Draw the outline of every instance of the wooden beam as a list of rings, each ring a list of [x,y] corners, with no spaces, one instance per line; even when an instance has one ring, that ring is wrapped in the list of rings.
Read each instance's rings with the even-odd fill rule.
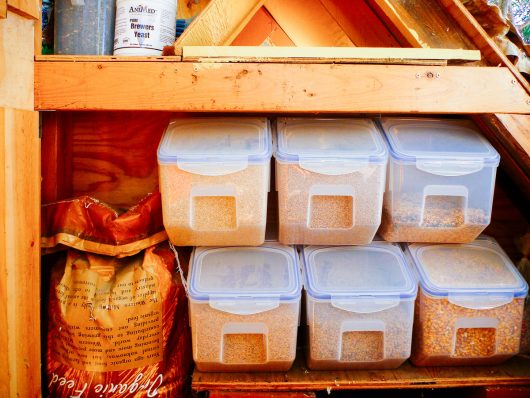
[[[347,47],[355,46],[354,44],[338,24],[319,0],[266,0],[264,4],[265,7],[293,42],[298,46],[324,46]]]
[[[265,8],[261,7],[242,30],[236,38],[232,41],[231,46],[265,45],[272,46],[294,46],[294,44],[284,31]]]
[[[344,60],[351,59],[353,64],[358,59],[367,59],[385,61],[394,59],[399,60],[447,60],[470,61],[479,61],[481,55],[479,50],[469,50],[414,48],[348,47],[278,47],[256,46],[228,47],[210,46],[184,46],[182,50],[182,61],[214,61],[218,59],[232,59],[238,62],[253,62],[265,60],[284,59],[295,59],[318,60],[324,59],[332,61],[336,59]]]
[[[41,55],[35,55],[35,61],[44,62],[95,62],[99,63],[104,62],[156,62],[177,62],[181,61],[181,55],[173,56],[132,56],[96,55]]]
[[[345,112],[360,113],[364,112],[449,113],[530,113],[530,98],[516,82],[512,84],[513,77],[507,68],[453,66],[443,67],[434,66],[330,64],[218,63],[120,62],[36,62],[35,107],[39,110],[61,109],[66,110],[159,110],[197,112]]]
[[[426,43],[422,41],[418,34],[412,27],[408,26],[407,22],[400,13],[396,10],[395,6],[391,1],[387,0],[372,0],[382,11],[390,20],[395,27],[412,46],[418,48],[425,47],[429,47]]]
[[[407,362],[398,368],[389,370],[312,371],[307,369],[303,361],[303,355],[298,355],[293,367],[287,372],[247,373],[209,373],[194,371],[191,388],[198,391],[217,390],[249,392],[258,391],[319,391],[324,390],[333,391],[338,390],[423,388],[462,387],[497,385],[530,385],[530,359],[526,357],[516,357],[498,366],[436,367],[415,367]]]
[[[28,111],[0,108],[0,298],[0,346],[2,350],[0,357],[0,397],[40,397],[40,251],[39,247],[40,231],[40,163],[39,159],[40,145],[38,134],[38,113]]]
[[[41,20],[41,16],[40,1],[38,0],[7,0],[7,4],[9,9],[14,12],[23,16],[37,20]]]
[[[33,64],[34,48],[34,21],[23,17],[14,13],[9,10],[6,19],[1,20],[0,25],[0,107],[5,107],[30,110],[33,110],[33,96],[34,74]]]
[[[366,0],[383,20],[390,18],[390,29],[393,24],[404,37],[405,36],[410,45],[414,47],[449,48],[476,49],[475,45],[469,39],[461,28],[437,1],[429,0]]]
[[[5,19],[7,16],[7,0],[0,0],[0,19]]]
[[[209,4],[210,0],[201,0],[191,1],[188,0],[184,1],[177,1],[177,19],[187,19],[192,18],[196,16]]]
[[[502,52],[491,38],[459,0],[438,0],[439,3],[443,5],[448,12],[467,34],[481,52],[490,65],[500,65],[508,68],[522,87],[530,94],[530,84]]]
[[[236,1],[226,0],[211,0],[209,4],[203,10],[177,40],[177,45],[229,45],[237,36],[259,8],[263,5],[264,0],[240,0]]]
[[[355,45],[361,47],[401,47],[399,43],[385,25],[368,5],[364,0],[353,1],[349,0],[321,0],[323,5]]]
[[[523,152],[518,153],[519,157],[527,162],[529,174],[530,174],[530,115],[499,114],[495,116],[509,132],[511,136]]]

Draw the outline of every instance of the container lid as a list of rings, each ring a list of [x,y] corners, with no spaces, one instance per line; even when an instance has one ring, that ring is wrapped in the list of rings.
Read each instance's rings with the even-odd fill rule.
[[[286,162],[302,162],[306,160],[326,162],[330,160],[337,159],[341,161],[350,160],[364,161],[364,163],[386,163],[388,154],[385,143],[378,129],[371,119],[322,119],[300,118],[278,118],[277,125],[275,157],[279,160]]]
[[[158,161],[163,164],[187,162],[225,162],[229,161],[260,162],[270,158],[272,151],[272,146],[268,121],[266,118],[238,117],[205,117],[201,118],[193,118],[175,119],[170,122],[161,140],[158,150]]]
[[[239,299],[244,300],[264,298],[277,298],[281,300],[289,300],[299,298],[301,293],[300,272],[296,254],[294,248],[273,243],[266,243],[259,247],[196,247],[192,255],[189,289],[190,297],[195,300],[206,300]]]
[[[340,297],[371,296],[391,296],[403,299],[416,297],[417,284],[402,251],[398,246],[385,242],[373,242],[372,244],[363,246],[346,246],[338,247],[310,246],[304,247],[302,253],[306,285],[306,289],[309,295],[318,299],[330,299]]]
[[[390,146],[390,153],[394,158],[406,161],[414,161],[418,159],[432,159],[464,161],[479,161],[490,164],[498,164],[500,157],[493,147],[480,133],[472,122],[465,120],[431,119],[425,118],[382,118],[381,122]]]
[[[515,267],[496,241],[489,239],[478,239],[471,243],[465,244],[408,244],[408,250],[416,268],[422,289],[431,295],[440,296],[447,296],[455,293],[473,295],[478,295],[488,293],[510,293],[511,297],[525,297],[528,290],[527,284]]]

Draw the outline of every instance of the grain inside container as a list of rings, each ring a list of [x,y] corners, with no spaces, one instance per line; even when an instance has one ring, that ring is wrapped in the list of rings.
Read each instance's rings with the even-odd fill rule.
[[[373,122],[368,119],[336,119],[280,118],[277,122],[275,157],[276,161],[276,188],[278,192],[279,216],[279,240],[285,244],[320,244],[341,245],[366,244],[371,242],[381,222],[381,212],[386,171],[387,153],[383,138]]]
[[[493,239],[482,237],[471,243],[442,245],[422,244],[410,244],[406,249],[416,268],[420,282],[420,289],[416,303],[413,343],[411,359],[414,364],[420,366],[440,366],[497,364],[519,353],[524,301],[528,290],[528,286],[502,249]]]
[[[487,226],[490,222],[496,171],[500,159],[498,154],[488,141],[483,138],[473,123],[465,120],[458,120],[407,118],[382,118],[382,123],[390,148],[390,157],[380,234],[385,240],[395,242],[465,243],[473,241]]]
[[[417,293],[417,283],[401,250],[398,246],[385,242],[376,242],[365,246],[345,246],[341,247],[307,246],[302,249],[303,266],[305,278],[308,342],[307,359],[308,367],[315,370],[370,369],[386,369],[399,367],[410,355],[413,320],[414,301]]]
[[[266,242],[262,247],[197,247],[192,254],[189,283],[190,318],[192,334],[193,355],[197,368],[201,371],[284,371],[290,368],[295,358],[301,294],[301,285],[298,258],[294,248]]]
[[[171,241],[176,245],[208,246],[219,245],[261,245],[264,241],[266,219],[267,197],[270,181],[270,162],[272,147],[268,120],[264,118],[230,118],[196,118],[176,119],[170,122],[158,148],[159,175],[162,198],[164,225]]]

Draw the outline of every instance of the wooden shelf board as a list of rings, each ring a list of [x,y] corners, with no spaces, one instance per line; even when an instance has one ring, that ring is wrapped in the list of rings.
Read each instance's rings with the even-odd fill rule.
[[[439,388],[477,386],[530,385],[530,357],[519,356],[497,366],[455,367],[415,367],[407,362],[397,369],[391,370],[326,371],[310,371],[305,367],[303,355],[299,355],[293,366],[288,372],[250,373],[206,373],[195,370],[192,381],[192,388],[197,391],[212,390],[261,391],[304,391],[370,389],[411,388]]]
[[[40,56],[35,64],[35,109],[40,110],[155,110],[197,112],[263,112],[328,113],[530,113],[530,97],[515,80],[507,68],[496,67],[402,65],[324,64],[180,62],[134,61],[122,62],[114,60],[88,61],[75,57],[70,61],[50,61]]]

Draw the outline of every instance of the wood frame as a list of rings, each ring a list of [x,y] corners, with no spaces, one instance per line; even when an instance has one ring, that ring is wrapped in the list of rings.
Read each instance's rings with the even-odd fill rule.
[[[326,371],[311,371],[305,368],[303,355],[299,355],[293,366],[288,372],[249,373],[208,373],[195,371],[192,380],[192,388],[197,391],[216,390],[231,390],[247,392],[262,391],[306,391],[405,388],[438,388],[479,386],[526,385],[530,384],[530,358],[516,357],[501,365],[495,366],[459,367],[415,367],[407,362],[397,369],[388,370]]]
[[[530,113],[530,97],[516,82],[507,68],[453,66],[375,65],[226,63],[114,62],[52,62],[40,61],[35,64],[35,109],[40,110],[62,109],[67,110],[156,110],[199,112],[203,111],[222,112],[329,112],[378,113],[408,112],[419,113]]]

